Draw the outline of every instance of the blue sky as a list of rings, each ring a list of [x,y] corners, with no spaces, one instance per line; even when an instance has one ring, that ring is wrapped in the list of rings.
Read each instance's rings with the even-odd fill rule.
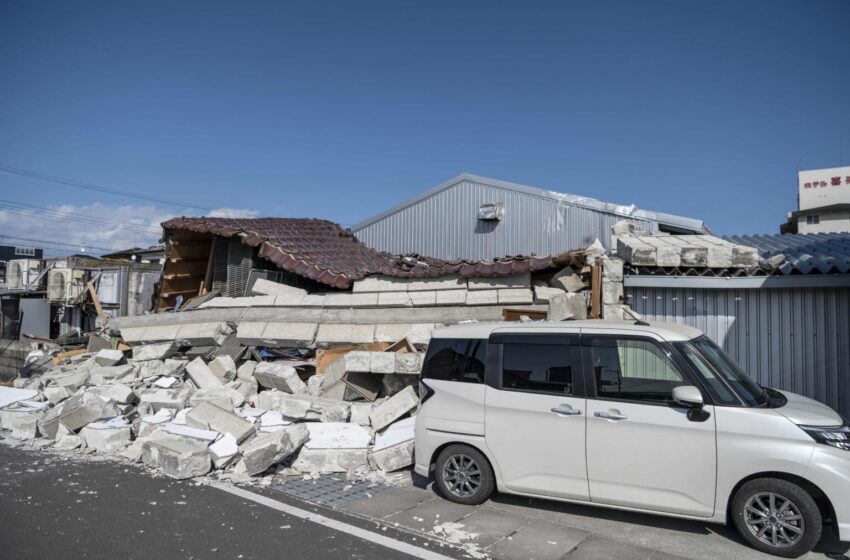
[[[718,233],[773,233],[796,204],[796,170],[850,164],[850,3],[845,0],[510,2],[115,2],[5,1],[0,6],[0,164],[219,209],[241,210],[255,215],[324,217],[349,226],[463,171],[703,219]],[[135,231],[83,227],[52,217],[0,211],[0,235],[63,240],[83,246],[121,246],[156,238],[149,231],[163,216],[203,212],[106,195],[0,172],[0,199],[138,226]]]

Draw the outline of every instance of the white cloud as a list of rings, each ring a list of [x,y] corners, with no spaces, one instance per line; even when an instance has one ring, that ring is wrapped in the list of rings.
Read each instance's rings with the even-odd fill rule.
[[[244,209],[236,209],[225,207],[212,209],[206,216],[212,217],[235,218],[254,218],[258,216],[260,212]]]
[[[82,253],[98,254],[137,246],[142,247],[158,243],[162,233],[160,223],[177,215],[175,212],[152,205],[137,206],[133,205],[109,205],[97,203],[83,206],[65,205],[49,207],[48,211],[0,208],[0,244],[9,245],[44,247],[47,255]],[[210,212],[209,216],[244,217],[255,217],[258,213],[254,211],[228,208],[219,208]]]

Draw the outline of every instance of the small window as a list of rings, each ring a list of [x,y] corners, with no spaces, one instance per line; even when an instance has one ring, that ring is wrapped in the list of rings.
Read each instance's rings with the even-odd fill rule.
[[[667,403],[672,402],[672,391],[674,387],[687,384],[670,358],[654,341],[642,339],[622,339],[614,337],[595,337],[591,343],[591,354],[597,397],[621,400]]]
[[[35,256],[36,252],[36,249],[31,247],[15,247],[15,255],[24,256]]]
[[[807,216],[806,217],[806,221],[807,225],[816,225],[820,223],[819,215],[809,215]]]
[[[502,353],[502,375],[501,388],[506,389],[542,392],[560,395],[573,395],[573,367],[571,346],[564,344],[538,344],[504,343]]]
[[[484,383],[484,376],[487,341],[480,339],[432,339],[429,345],[428,352],[422,370],[422,379],[428,379],[474,383]]]

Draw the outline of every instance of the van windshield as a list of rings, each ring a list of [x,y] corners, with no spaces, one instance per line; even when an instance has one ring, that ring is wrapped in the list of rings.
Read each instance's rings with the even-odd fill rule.
[[[770,399],[766,390],[754,381],[719,347],[707,337],[703,336],[684,343],[676,343],[682,346],[682,350],[691,350],[682,352],[689,361],[693,362],[697,358],[691,355],[693,350],[735,391],[745,404],[752,406],[768,406]],[[702,370],[699,364],[693,364],[698,371]]]

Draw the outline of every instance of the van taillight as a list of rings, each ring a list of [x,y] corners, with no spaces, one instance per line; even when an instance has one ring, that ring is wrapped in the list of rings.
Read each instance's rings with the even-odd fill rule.
[[[422,404],[427,400],[434,395],[435,391],[422,381],[420,379],[420,405]]]

